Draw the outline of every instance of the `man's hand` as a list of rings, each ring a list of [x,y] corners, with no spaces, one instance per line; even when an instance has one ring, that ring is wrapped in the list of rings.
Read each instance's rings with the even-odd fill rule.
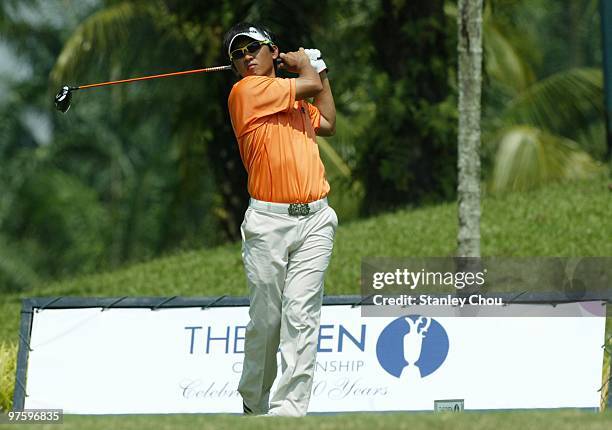
[[[299,50],[294,52],[282,53],[280,55],[282,62],[279,66],[280,68],[299,75],[295,82],[296,94],[294,99],[300,100],[315,96],[322,91],[323,86],[319,75],[311,65],[310,59],[303,48],[299,48]]]
[[[299,50],[297,51],[285,53],[280,53],[280,57],[282,62],[279,66],[279,68],[289,71],[289,72],[301,74],[305,71],[305,68],[311,67],[310,57],[308,56],[303,48],[299,48]]]
[[[322,57],[321,52],[317,49],[305,49],[306,54],[309,56],[311,64],[318,74],[328,69]]]

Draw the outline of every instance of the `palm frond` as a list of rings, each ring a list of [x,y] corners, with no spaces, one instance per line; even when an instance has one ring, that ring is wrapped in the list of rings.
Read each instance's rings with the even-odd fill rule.
[[[320,137],[317,138],[323,159],[324,163],[332,165],[335,171],[345,178],[351,179],[353,174],[354,165],[356,160],[356,149],[355,142],[359,141],[359,136],[363,133],[363,129],[367,127],[372,115],[373,109],[365,106],[360,106],[355,109],[358,113],[351,116],[345,114],[341,112],[336,112],[336,135],[330,140]]]
[[[534,72],[519,54],[510,41],[499,27],[490,16],[486,16],[483,25],[483,42],[485,54],[485,61],[484,66],[488,75],[506,88],[510,89],[515,93],[519,93],[529,87],[533,82],[535,78]]]
[[[51,80],[57,84],[63,82],[66,76],[72,76],[77,74],[85,68],[91,68],[102,60],[116,54],[117,47],[126,45],[126,41],[129,36],[130,28],[134,28],[137,20],[150,18],[154,14],[153,5],[139,2],[129,2],[125,1],[102,9],[92,15],[80,24],[65,44],[51,72]]]
[[[503,131],[500,137],[493,174],[490,186],[492,191],[520,191],[534,188],[544,183],[553,181],[579,179],[593,177],[602,171],[602,167],[597,163],[586,153],[578,149],[578,145],[569,139],[554,135],[530,126],[520,125],[511,127]]]
[[[535,75],[531,67],[519,53],[512,42],[510,36],[497,21],[492,12],[489,2],[485,2],[482,29],[483,33],[484,65],[487,74],[497,82],[514,93],[519,92],[528,87],[535,79]],[[457,17],[457,5],[453,2],[445,2],[444,9],[446,16],[455,21]]]
[[[325,158],[333,165],[336,171],[340,173],[343,177],[350,178],[351,176],[351,171],[347,164],[343,160],[340,156],[325,138],[319,137],[318,136],[317,140],[319,147]]]
[[[533,84],[515,98],[503,113],[503,119],[506,124],[529,124],[556,133],[566,130],[578,129],[598,116],[603,115],[603,82],[601,70],[592,68],[576,68],[554,74]]]
[[[607,148],[606,127],[605,121],[594,121],[589,124],[576,131],[574,139],[580,146],[583,150],[592,155],[597,160],[605,160]]]

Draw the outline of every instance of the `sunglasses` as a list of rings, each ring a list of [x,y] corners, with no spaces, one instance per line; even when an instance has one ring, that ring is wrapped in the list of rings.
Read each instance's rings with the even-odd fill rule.
[[[247,52],[253,54],[257,52],[263,45],[270,45],[272,44],[270,40],[265,40],[263,41],[254,41],[241,48],[236,49],[230,52],[230,61],[238,60],[244,57]]]

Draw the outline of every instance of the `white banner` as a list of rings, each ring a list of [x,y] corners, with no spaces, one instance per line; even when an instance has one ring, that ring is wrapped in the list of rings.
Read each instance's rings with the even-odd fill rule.
[[[309,412],[433,410],[435,399],[465,399],[465,409],[576,408],[598,408],[602,372],[605,317],[511,318],[428,318],[415,315],[405,318],[363,318],[359,307],[335,306],[323,307],[315,378]],[[144,308],[112,309],[102,312],[100,308],[72,309],[48,309],[34,313],[28,363],[25,408],[63,409],[67,413],[85,414],[242,412],[241,398],[236,390],[242,366],[245,327],[248,322],[248,307],[232,308],[183,308],[152,310]]]

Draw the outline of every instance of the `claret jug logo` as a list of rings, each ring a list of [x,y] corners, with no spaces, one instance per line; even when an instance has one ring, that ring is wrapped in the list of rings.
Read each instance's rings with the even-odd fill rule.
[[[389,374],[401,379],[423,378],[431,374],[439,368],[446,359],[449,349],[449,340],[446,332],[442,325],[432,318],[415,315],[410,315],[395,319],[384,328],[377,341],[376,352],[379,363]]]

